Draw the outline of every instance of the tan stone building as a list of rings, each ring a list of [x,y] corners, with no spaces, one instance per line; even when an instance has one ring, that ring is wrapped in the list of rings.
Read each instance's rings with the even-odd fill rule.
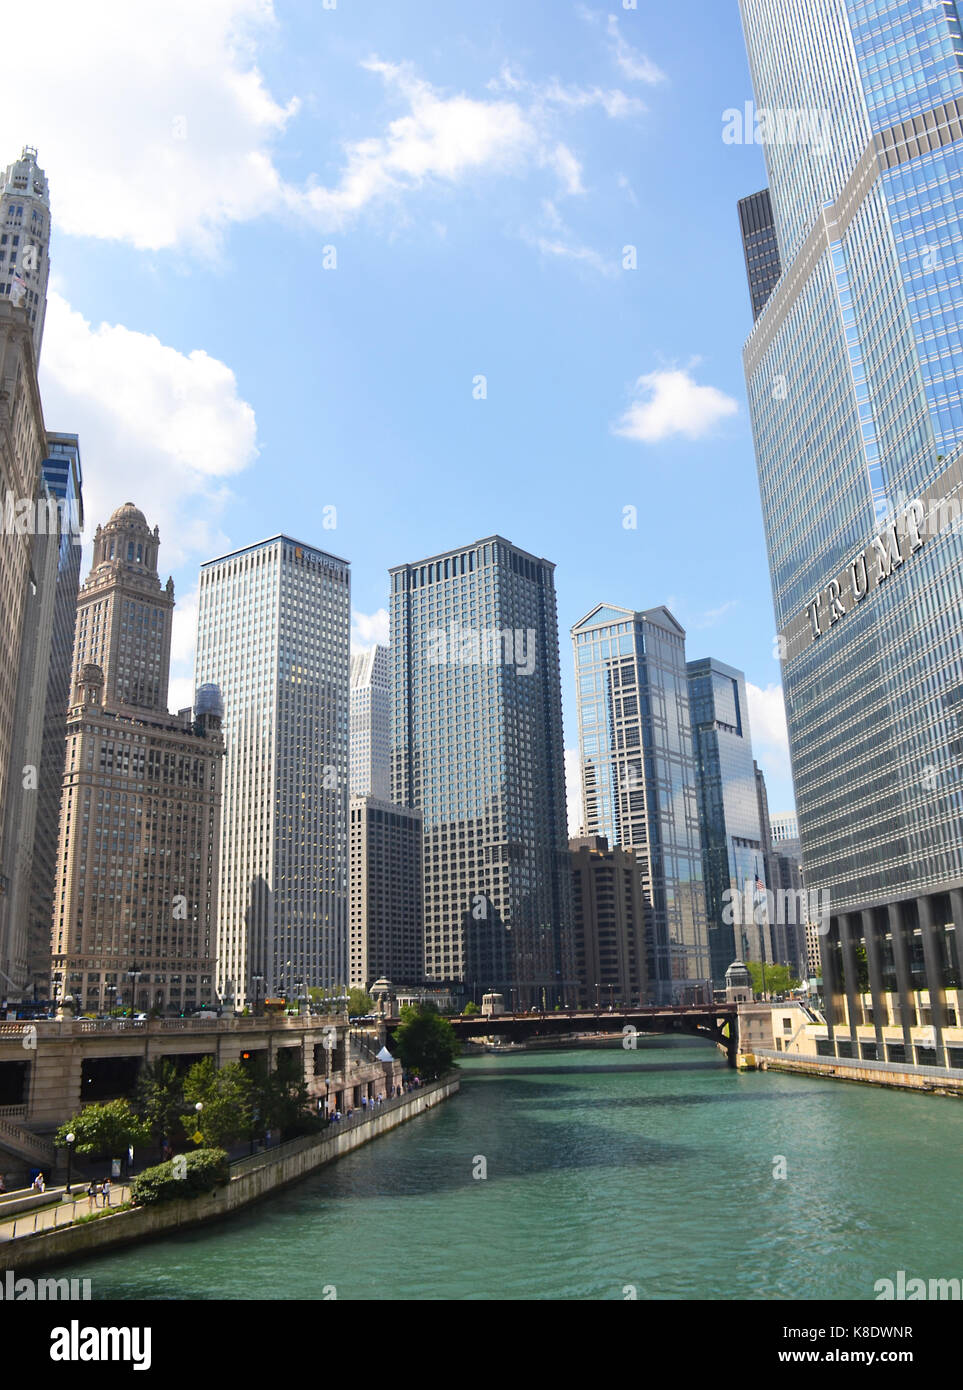
[[[46,440],[31,334],[24,311],[0,296],[0,550],[0,619],[4,648],[0,668],[0,860],[13,840],[4,833],[10,810],[11,779],[23,780],[25,758],[17,756],[14,735],[25,616],[30,590],[35,525],[30,515],[40,491]],[[13,863],[0,863],[0,993],[17,992],[22,985],[23,964],[12,959],[21,953],[11,938],[9,897],[13,876]]]
[[[194,707],[172,716],[166,709],[173,596],[172,580],[162,588],[157,571],[159,536],[133,504],[126,503],[95,534],[93,565],[78,597],[73,691],[68,715],[52,942],[53,997],[71,1000],[75,1011],[100,1012],[117,1003],[176,1012],[213,1001],[222,760],[224,752],[220,692],[203,686]]]
[[[644,933],[644,909],[638,863],[634,850],[616,847],[610,850],[605,836],[583,836],[568,841],[573,872],[575,947],[579,1005],[586,1007],[641,1003],[646,997],[646,959]]]
[[[413,985],[424,979],[424,924],[422,858],[423,837],[421,812],[369,797],[351,797],[349,809],[349,985],[368,989],[380,976]]]

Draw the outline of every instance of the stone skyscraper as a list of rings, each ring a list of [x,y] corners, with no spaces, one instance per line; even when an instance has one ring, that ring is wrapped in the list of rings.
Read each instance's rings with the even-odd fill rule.
[[[46,178],[37,163],[37,151],[29,146],[23,149],[20,159],[6,167],[0,179],[0,296],[25,309],[32,335],[35,357],[39,359],[43,334],[49,273],[50,210]]]
[[[351,655],[350,731],[350,796],[373,796],[384,801],[390,800],[390,729],[391,711],[389,650],[386,646],[377,645],[367,651]]]
[[[963,929],[963,836],[959,817],[963,779],[963,606],[961,602],[963,471],[963,29],[956,0],[742,0],[742,14],[757,108],[783,116],[783,133],[763,144],[782,274],[745,342],[744,359],[770,565],[807,890],[829,895],[824,956],[829,1054],[930,1066],[963,1065],[960,934]]]
[[[527,1006],[573,998],[571,872],[568,858],[554,565],[494,536],[391,570],[392,801],[422,811],[424,824],[425,978],[459,984],[478,997],[491,987]]]
[[[281,534],[203,564],[200,575],[196,665],[198,681],[216,683],[224,693],[226,752],[218,945],[218,978],[221,995],[238,1003],[282,991],[293,997],[296,987],[344,987],[348,979],[348,749],[350,632],[350,577],[348,563]]]
[[[647,988],[655,1002],[703,1002],[711,987],[695,761],[686,677],[685,632],[664,607],[639,612],[602,603],[573,626],[584,830],[587,836],[603,836],[610,845],[635,850],[646,916]]]
[[[78,596],[72,696],[67,721],[52,943],[53,997],[72,999],[75,1009],[105,1009],[119,997],[135,1005],[176,1011],[212,1001],[223,744],[218,693],[199,690],[196,711],[167,712],[173,584],[161,585],[157,569],[159,534],[132,503],[126,504],[95,532],[92,568]]]

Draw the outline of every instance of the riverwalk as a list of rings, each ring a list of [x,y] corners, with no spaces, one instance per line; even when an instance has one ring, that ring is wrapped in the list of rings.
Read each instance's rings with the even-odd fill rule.
[[[124,1210],[89,1222],[75,1220],[66,1225],[62,1216],[32,1230],[33,1213],[18,1219],[16,1238],[0,1239],[0,1270],[44,1269],[112,1247],[137,1242],[223,1218],[292,1184],[311,1172],[441,1103],[459,1090],[461,1080],[457,1071],[330,1125],[322,1134],[308,1136],[241,1158],[230,1165],[230,1180],[208,1195]],[[71,1206],[79,1217],[86,1214],[86,1193]],[[119,1187],[113,1190],[121,1201]]]

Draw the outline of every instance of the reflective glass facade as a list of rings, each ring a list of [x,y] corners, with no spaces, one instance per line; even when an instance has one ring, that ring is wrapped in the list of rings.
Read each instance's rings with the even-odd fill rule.
[[[761,831],[744,674],[710,657],[687,664],[691,721],[698,777],[699,806],[709,945],[714,987],[725,987],[725,972],[734,960],[752,958],[755,943],[742,938],[742,909],[733,910],[733,894],[744,895],[747,882],[754,891],[758,882],[767,887],[766,852]]]
[[[697,777],[690,722],[684,632],[664,607],[642,612],[602,604],[573,627],[584,825],[585,835],[605,837],[611,845],[636,849],[645,909],[648,989],[655,1002],[702,1000],[708,987],[710,974],[697,793]]]
[[[462,982],[473,996],[494,988],[518,1004],[548,1004],[574,997],[570,865],[568,853],[554,566],[495,536],[391,571],[392,801],[421,810],[424,818],[425,975],[428,980]]]
[[[765,148],[783,274],[747,340],[744,353],[778,630],[807,887],[832,893],[828,986],[845,1008],[854,1049],[861,1005],[852,991],[861,941],[884,975],[910,989],[912,959],[918,960],[920,998],[903,998],[903,1017],[932,1021],[937,1034],[922,1052],[943,1057],[942,1033],[958,1010],[944,995],[956,977],[953,892],[963,881],[961,722],[963,704],[963,536],[958,522],[963,496],[963,353],[960,248],[963,243],[963,52],[958,5],[951,0],[741,0],[757,105],[821,111],[829,140],[772,141]],[[907,1033],[900,1047],[921,1046]]]

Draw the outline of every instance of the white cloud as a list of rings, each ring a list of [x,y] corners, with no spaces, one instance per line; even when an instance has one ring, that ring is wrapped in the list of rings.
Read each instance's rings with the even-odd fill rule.
[[[644,443],[655,443],[678,434],[697,440],[709,433],[721,420],[738,412],[737,402],[716,388],[697,384],[686,369],[666,369],[640,376],[634,389],[637,397],[613,428],[615,434]]]
[[[757,761],[765,765],[767,779],[783,779],[791,788],[792,782],[788,734],[782,685],[770,684],[764,689],[747,681],[746,687],[749,706],[749,718],[753,751]]]
[[[296,100],[282,105],[268,92],[255,63],[256,46],[276,28],[272,0],[108,0],[72,5],[60,0],[32,0],[29,24],[40,66],[26,59],[6,64],[0,96],[0,128],[6,132],[5,148],[26,140],[36,146],[50,182],[58,230],[156,249],[186,244],[212,251],[225,224],[258,216],[277,202],[281,184],[270,149],[298,107]]]
[[[576,747],[564,750],[564,762],[566,783],[568,831],[570,839],[582,834],[581,773],[581,765],[579,751]]]
[[[389,645],[389,612],[385,608],[381,608],[369,615],[352,609],[351,653],[368,650],[376,645]]]
[[[41,373],[45,420],[49,428],[78,433],[84,469],[84,497],[87,535],[125,501],[134,501],[161,535],[160,567],[165,572],[193,557],[208,558],[227,546],[214,518],[228,493],[228,478],[248,466],[257,455],[255,414],[251,406],[239,397],[235,375],[226,364],[198,349],[187,355],[161,343],[155,336],[104,323],[95,329],[54,290],[48,300]]]
[[[617,65],[630,80],[637,81],[650,85],[656,85],[666,80],[666,76],[653,61],[626,41],[620,32],[617,17],[611,14],[608,19],[608,34],[611,42],[612,56]]]

